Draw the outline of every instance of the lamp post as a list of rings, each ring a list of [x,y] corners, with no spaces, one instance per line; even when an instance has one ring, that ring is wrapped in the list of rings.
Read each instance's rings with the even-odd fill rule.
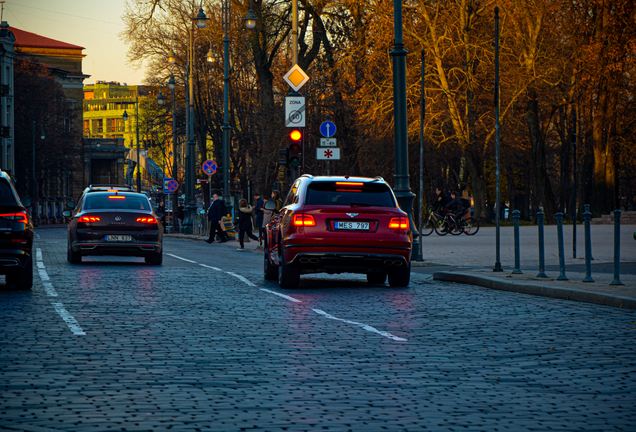
[[[494,91],[495,113],[495,150],[496,156],[495,160],[496,188],[496,213],[495,217],[496,229],[496,253],[495,264],[493,270],[495,272],[502,272],[500,253],[500,217],[501,213],[500,192],[500,147],[499,136],[500,132],[499,115],[499,105],[500,107],[499,94],[499,8],[496,6],[494,10],[495,14],[495,87]]]
[[[88,185],[89,187],[92,183],[92,140],[90,137],[88,142],[89,146],[89,170]],[[96,146],[97,147],[99,148],[101,144],[101,141],[97,141]]]
[[[33,195],[32,212],[32,217],[34,226],[39,226],[39,202],[37,198],[36,166],[36,123],[37,122],[33,121],[32,138],[32,191]],[[39,125],[42,131],[40,137],[43,141],[46,137],[44,131],[43,125]]]
[[[172,73],[168,82],[168,86],[171,91],[172,101],[172,141],[173,145],[172,156],[172,178],[177,179],[177,151],[176,128],[176,117],[175,92],[176,82]],[[178,199],[176,190],[173,194],[173,232],[176,233],[178,229],[177,216]]]
[[[137,164],[137,175],[136,179],[137,183],[137,192],[141,193],[141,187],[140,164],[140,154],[139,131],[139,119],[138,108],[139,104],[138,97],[138,89],[137,92],[135,103],[136,140]],[[125,110],[122,116],[123,120],[127,121],[129,116]]]
[[[402,0],[394,0],[394,47],[390,54],[393,60],[393,91],[394,121],[395,169],[395,182],[394,191],[401,209],[407,213],[411,229],[414,234],[416,230],[412,218],[413,211],[412,206],[415,195],[410,191],[408,165],[408,135],[406,89],[406,56],[407,52],[404,48],[403,39],[402,6]],[[416,257],[419,252],[419,243],[417,236],[413,235],[412,256]]]

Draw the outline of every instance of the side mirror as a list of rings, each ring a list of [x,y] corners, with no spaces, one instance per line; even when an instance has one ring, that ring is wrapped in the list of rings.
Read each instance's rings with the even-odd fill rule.
[[[264,209],[269,210],[276,211],[276,202],[274,201],[267,201],[264,206]]]
[[[66,207],[71,209],[75,207],[75,205],[73,201],[67,201],[66,203]]]
[[[21,199],[22,204],[27,208],[32,206],[33,204],[33,199],[28,197],[26,197]]]
[[[62,216],[66,217],[70,217],[72,216],[72,212],[69,210],[66,210],[62,211]]]

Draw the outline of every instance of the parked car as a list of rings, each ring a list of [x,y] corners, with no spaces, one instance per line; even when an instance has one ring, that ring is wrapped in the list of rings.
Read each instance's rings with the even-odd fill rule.
[[[282,207],[267,227],[264,251],[264,278],[270,280],[278,279],[281,288],[297,288],[301,274],[322,272],[333,273],[357,273],[366,274],[369,283],[382,284],[388,278],[390,286],[401,287],[409,285],[412,242],[412,234],[407,214],[399,208],[394,193],[388,184],[381,178],[314,176],[305,174],[295,181]],[[275,211],[276,201],[268,201],[265,205],[266,209]]]
[[[5,171],[0,171],[0,274],[6,275],[6,282],[19,289],[31,289],[33,282],[33,244],[34,230],[31,218],[28,214],[27,209],[32,203],[31,197],[21,200],[12,183],[10,176]]]
[[[114,188],[104,191],[94,191],[84,194],[72,212],[68,210],[64,211],[63,215],[72,218],[68,225],[67,260],[73,264],[81,263],[83,256],[92,255],[103,255],[136,256],[145,258],[146,263],[156,265],[162,265],[162,250],[163,230],[157,214],[155,214],[146,195],[126,190],[120,190]]]

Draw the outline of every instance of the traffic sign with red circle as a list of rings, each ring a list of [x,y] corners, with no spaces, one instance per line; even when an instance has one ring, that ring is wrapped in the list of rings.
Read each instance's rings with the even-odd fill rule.
[[[214,174],[216,172],[217,166],[216,162],[213,160],[207,160],[203,163],[202,167],[202,171],[207,174],[210,175]]]
[[[172,179],[165,179],[165,189],[164,193],[171,193],[175,192],[178,188],[178,183],[176,180]]]

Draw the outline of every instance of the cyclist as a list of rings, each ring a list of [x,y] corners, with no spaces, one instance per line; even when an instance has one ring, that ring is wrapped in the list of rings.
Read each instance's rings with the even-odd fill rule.
[[[453,191],[450,195],[452,200],[444,207],[448,210],[454,214],[456,223],[459,225],[460,218],[462,218],[468,211],[464,206],[462,199],[458,196],[457,192]]]
[[[451,200],[449,196],[443,194],[442,189],[438,187],[435,191],[435,196],[434,194],[433,199],[434,205],[433,203],[432,211],[437,213],[440,209],[444,208]]]

